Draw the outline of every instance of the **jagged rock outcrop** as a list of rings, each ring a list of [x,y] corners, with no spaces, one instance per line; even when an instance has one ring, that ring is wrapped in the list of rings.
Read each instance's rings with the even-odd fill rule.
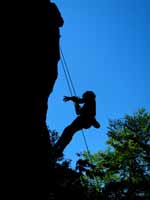
[[[3,49],[5,56],[1,66],[3,69],[4,79],[3,84],[5,93],[2,94],[4,114],[3,115],[4,123],[3,134],[5,138],[1,141],[5,142],[3,150],[5,157],[5,163],[7,170],[5,180],[8,184],[7,191],[13,199],[47,199],[47,195],[48,191],[47,184],[48,179],[47,174],[48,168],[47,164],[49,143],[48,136],[48,132],[45,119],[46,119],[47,106],[48,98],[53,89],[56,78],[57,64],[48,64],[47,60],[48,50],[47,44],[49,35],[48,28],[48,14],[47,16],[48,0],[45,1],[38,1],[12,2],[6,5],[5,10],[7,17],[5,21],[5,33],[6,40]],[[4,52],[6,48],[8,52]]]

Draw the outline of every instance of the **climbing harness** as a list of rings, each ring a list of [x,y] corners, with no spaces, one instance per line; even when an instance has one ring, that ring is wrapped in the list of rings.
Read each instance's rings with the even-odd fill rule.
[[[69,68],[66,61],[65,57],[61,48],[60,46],[60,58],[62,66],[66,80],[71,97],[72,96],[77,96],[77,94],[72,80],[69,70]],[[93,161],[92,160],[92,157],[90,153],[88,145],[86,139],[83,128],[81,131],[82,131],[82,134],[84,142],[86,147],[89,160],[92,164]],[[97,186],[99,186],[99,184],[97,179],[93,174],[93,177],[95,181]]]

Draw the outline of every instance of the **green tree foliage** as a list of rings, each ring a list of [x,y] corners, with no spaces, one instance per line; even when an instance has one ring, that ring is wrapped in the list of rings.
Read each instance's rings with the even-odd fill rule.
[[[82,173],[82,180],[85,187],[92,188],[98,188],[100,193],[104,199],[139,199],[150,200],[150,135],[150,113],[146,112],[145,109],[140,109],[135,113],[131,116],[126,114],[123,119],[115,120],[110,120],[108,130],[108,142],[107,140],[108,147],[105,152],[98,152],[91,156],[90,162],[86,151],[83,155],[83,159],[80,159],[78,163],[76,169]],[[85,163],[81,160],[86,160],[86,163]]]
[[[77,173],[75,170],[71,169],[70,164],[71,161],[65,159],[63,153],[59,158],[55,159],[55,152],[53,148],[59,138],[58,133],[59,132],[55,131],[49,130],[49,136],[50,144],[49,151],[48,170],[48,200],[73,199],[80,199],[87,200],[91,199],[91,196],[87,195],[87,193],[81,182],[80,178],[81,174]]]

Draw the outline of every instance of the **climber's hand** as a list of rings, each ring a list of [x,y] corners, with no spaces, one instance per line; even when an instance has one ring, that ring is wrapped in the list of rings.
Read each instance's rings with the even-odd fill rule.
[[[64,96],[63,100],[66,102],[72,99],[70,98],[72,97],[65,96]]]
[[[63,100],[66,102],[72,100],[70,101],[77,102],[78,101],[78,97],[74,96],[70,97],[66,96],[65,95]]]

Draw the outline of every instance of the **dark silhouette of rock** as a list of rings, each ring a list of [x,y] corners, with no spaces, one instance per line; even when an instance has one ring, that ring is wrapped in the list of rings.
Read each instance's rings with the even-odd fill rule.
[[[48,38],[47,42],[48,41],[47,45],[48,45],[48,63],[51,67],[52,65],[54,70],[53,79],[54,83],[57,78],[58,73],[57,69],[57,65],[60,58],[59,41],[60,37],[60,33],[59,28],[63,26],[64,22],[64,21],[59,10],[56,5],[56,4],[50,1],[49,0],[48,7]],[[53,83],[52,84],[53,86]]]
[[[48,198],[48,181],[51,177],[48,177],[48,151],[50,147],[49,138],[49,133],[46,126],[46,116],[48,99],[53,89],[57,76],[57,64],[59,60],[59,56],[54,53],[58,47],[53,49],[51,45],[54,47],[54,43],[50,44],[54,37],[52,34],[52,30],[49,26],[49,18],[48,11],[49,3],[47,0],[43,1],[27,1],[9,2],[3,6],[4,14],[4,28],[1,29],[5,32],[3,37],[4,44],[2,48],[2,64],[3,74],[2,72],[4,91],[1,95],[1,99],[3,99],[3,103],[1,105],[4,110],[2,115],[3,119],[3,133],[4,139],[2,139],[4,146],[3,150],[5,157],[4,162],[6,171],[5,180],[7,183],[7,191],[13,199],[39,199],[43,200]],[[59,35],[56,40],[58,45]]]

